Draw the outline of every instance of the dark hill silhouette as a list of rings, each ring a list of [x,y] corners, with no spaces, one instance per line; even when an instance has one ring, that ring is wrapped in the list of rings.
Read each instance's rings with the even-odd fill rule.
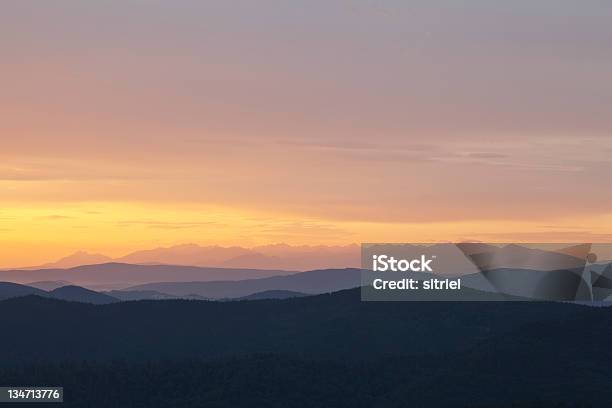
[[[51,291],[46,291],[34,287],[8,282],[0,282],[0,300],[34,295],[42,297],[71,301],[98,304],[105,304],[119,301],[116,298],[80,287],[71,285],[58,288]]]
[[[360,302],[360,290],[346,290],[337,293],[282,300],[263,300],[252,302],[213,302],[176,300],[125,302],[98,306],[30,296],[0,301],[0,320],[4,326],[0,342],[0,384],[62,384],[69,393],[64,406],[97,408],[117,405],[156,407],[312,407],[395,407],[416,406],[436,408],[465,407],[537,408],[609,406],[612,376],[606,365],[612,358],[609,339],[612,335],[612,310],[564,303],[530,302]]]
[[[119,301],[120,300],[106,294],[100,293],[84,288],[72,285],[56,288],[48,293],[48,296],[56,299],[77,302],[96,304],[106,304]]]
[[[112,290],[114,291],[101,292],[103,293],[123,301],[151,300],[177,299],[179,297],[155,291],[147,290],[140,291],[136,290],[125,291],[119,290]]]
[[[40,289],[24,285],[22,285],[10,282],[0,282],[0,300],[30,295],[34,295],[45,296],[46,292]]]
[[[269,290],[267,291],[259,292],[246,296],[236,299],[237,300],[251,300],[274,299],[286,299],[300,297],[309,296],[303,293],[293,291],[281,290]]]
[[[142,363],[115,362],[97,363],[90,362],[32,366],[27,368],[0,369],[0,382],[7,384],[62,384],[71,394],[62,405],[69,408],[83,407],[102,408],[118,406],[149,407],[183,407],[250,408],[254,407],[295,408],[337,407],[342,408],[394,408],[415,407],[438,408],[472,407],[487,408],[565,408],[608,407],[612,398],[611,377],[607,370],[601,370],[601,362],[590,353],[576,355],[573,359],[551,358],[553,354],[543,350],[542,358],[523,360],[521,355],[531,348],[522,342],[511,353],[492,356],[487,352],[470,362],[471,353],[448,354],[441,356],[400,356],[372,361],[306,359],[298,355],[255,355],[208,361],[195,360],[161,361]]]
[[[470,348],[488,338],[520,329],[525,324],[551,320],[568,321],[584,312],[584,307],[568,304],[514,302],[510,303],[390,302],[361,302],[358,288],[332,294],[282,300],[263,300],[255,302],[214,302],[179,300],[124,302],[98,306],[80,303],[70,303],[37,297],[21,297],[0,302],[0,319],[3,323],[3,334],[0,338],[0,361],[7,362],[14,360],[114,359],[183,358],[187,357],[210,358],[238,354],[268,352],[290,353],[295,352],[320,358],[372,358],[377,356],[434,353]],[[588,313],[604,317],[608,316],[608,311],[587,309]],[[32,319],[36,320],[37,325],[22,325]],[[44,348],[41,343],[40,333],[44,333]]]

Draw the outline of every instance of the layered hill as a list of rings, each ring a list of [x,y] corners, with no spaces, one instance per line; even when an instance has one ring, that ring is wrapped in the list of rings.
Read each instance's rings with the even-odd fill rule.
[[[327,269],[304,272],[283,276],[275,276],[266,278],[231,281],[226,280],[205,282],[196,281],[190,282],[163,282],[149,283],[126,288],[125,291],[154,291],[176,296],[198,295],[209,299],[238,298],[261,292],[272,290],[289,291],[307,294],[316,294],[332,292],[357,287],[361,284],[360,269]]]
[[[122,405],[156,407],[176,406],[193,407],[246,408],[255,406],[316,408],[322,406],[354,408],[420,406],[434,408],[473,407],[529,408],[607,407],[612,397],[607,363],[612,357],[608,339],[612,334],[612,309],[586,307],[573,304],[537,302],[360,302],[359,290],[348,290],[330,294],[282,300],[257,300],[246,302],[214,302],[178,300],[126,302],[98,306],[31,296],[0,301],[0,319],[4,329],[0,341],[0,384],[61,384],[70,392],[66,407],[108,407],[122,401]]]
[[[6,271],[0,271],[0,281],[8,281],[22,283],[41,281],[68,281],[76,285],[88,287],[94,289],[118,289],[133,285],[159,281],[191,281],[238,280],[267,277],[295,273],[287,271],[248,269],[211,268],[188,266],[166,265],[139,265],[116,263],[108,263],[97,265],[88,265],[65,269],[12,270]]]
[[[550,322],[573,331],[577,321],[584,318],[596,323],[592,327],[580,322],[581,336],[599,336],[602,340],[612,334],[610,309],[604,308],[589,308],[568,304],[512,302],[508,303],[396,302],[361,302],[359,290],[355,289],[332,294],[280,300],[266,300],[243,302],[212,302],[179,300],[124,302],[98,306],[36,297],[21,297],[0,302],[0,319],[3,323],[3,334],[0,338],[0,362],[36,360],[41,361],[125,359],[129,360],[190,357],[209,358],[249,353],[298,353],[318,358],[349,358],[367,359],[389,355],[418,355],[467,350],[487,340],[509,335],[530,326]],[[24,325],[23,321],[36,321],[36,325]]]
[[[120,301],[116,298],[105,294],[100,293],[84,288],[72,285],[61,287],[48,291],[25,285],[22,285],[9,282],[0,282],[0,300],[3,300],[28,296],[36,296],[61,300],[95,304],[106,304]]]

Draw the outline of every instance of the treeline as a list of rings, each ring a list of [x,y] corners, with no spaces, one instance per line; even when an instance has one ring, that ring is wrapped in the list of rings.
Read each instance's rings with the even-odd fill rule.
[[[612,309],[553,303],[501,302],[360,302],[359,291],[345,291],[333,294],[277,301],[229,302],[169,301],[129,302],[99,306],[32,297],[0,301],[0,386],[64,386],[66,407],[284,407],[366,407],[485,408],[608,407],[612,397],[612,372],[608,367],[612,357]]]
[[[505,376],[482,382],[478,373],[452,372],[456,367],[452,363],[443,369],[443,361],[434,361],[428,366],[406,359],[387,359],[374,362],[328,361],[305,360],[288,356],[270,355],[259,355],[205,362],[196,360],[141,363],[114,362],[95,364],[86,362],[36,366],[0,370],[0,383],[14,385],[33,385],[64,386],[64,407],[96,407],[148,408],[159,407],[194,408],[199,407],[226,408],[241,408],[266,407],[291,408],[428,407],[563,408],[593,407],[606,406],[610,396],[608,390],[599,395],[584,395],[584,389],[557,388],[557,395],[547,394],[547,382],[554,382],[554,374],[535,382],[507,384]],[[502,389],[517,386],[514,394],[509,394]]]
[[[163,359],[216,358],[257,353],[285,353],[325,359],[346,358],[379,358],[388,355],[409,355],[468,350],[481,342],[507,333],[520,334],[524,325],[561,319],[570,322],[598,321],[602,311],[590,309],[585,317],[583,307],[566,304],[533,304],[525,302],[458,302],[361,302],[359,290],[349,290],[332,294],[294,299],[233,302],[214,302],[174,300],[125,302],[100,306],[32,297],[0,301],[0,321],[3,325],[0,340],[0,365],[87,360],[108,361],[117,359],[139,361]]]

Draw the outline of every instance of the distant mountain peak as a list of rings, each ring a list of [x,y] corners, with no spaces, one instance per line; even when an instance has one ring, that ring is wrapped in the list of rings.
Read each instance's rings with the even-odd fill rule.
[[[58,260],[58,261],[45,264],[35,268],[40,269],[48,269],[59,268],[57,269],[72,268],[78,266],[85,265],[100,264],[108,262],[113,259],[102,254],[94,253],[90,253],[86,251],[80,250],[69,255]]]
[[[115,259],[115,261],[136,264],[158,264],[209,267],[234,267],[256,269],[303,270],[319,269],[339,267],[356,267],[360,265],[359,246],[354,244],[342,246],[310,245],[302,245],[294,246],[283,243],[278,243],[247,248],[238,246],[230,246],[210,245],[204,246],[192,243],[186,243],[167,247],[160,247],[155,249],[135,251],[125,256]]]
[[[236,267],[252,269],[270,269],[302,271],[316,269],[351,267],[358,267],[360,263],[360,248],[357,244],[341,245],[292,245],[284,243],[276,243],[250,247],[211,245],[201,245],[194,243],[183,243],[177,245],[138,250],[121,257],[113,258],[97,253],[92,253],[82,250],[77,251],[52,263],[19,269],[31,270],[36,269],[68,269],[81,266],[114,263],[145,265],[168,265],[210,267]]]

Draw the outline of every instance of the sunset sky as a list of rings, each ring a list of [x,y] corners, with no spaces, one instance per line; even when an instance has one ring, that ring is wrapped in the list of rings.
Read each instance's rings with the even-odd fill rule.
[[[117,257],[137,249],[185,243],[253,246],[266,243],[313,244],[343,244],[365,242],[429,242],[441,240],[612,242],[612,1],[553,0],[285,1],[108,0],[100,2],[7,0],[0,4],[0,267],[42,264],[81,249]]]

